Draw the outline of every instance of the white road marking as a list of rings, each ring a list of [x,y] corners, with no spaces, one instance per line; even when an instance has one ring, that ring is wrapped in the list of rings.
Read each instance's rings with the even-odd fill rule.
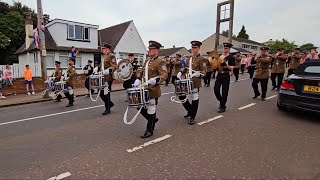
[[[167,135],[166,135],[162,137],[155,139],[151,141],[147,142],[140,146],[132,148],[133,149],[128,149],[127,152],[130,153],[134,152],[143,148],[151,145],[162,141],[171,137],[173,136],[169,134]]]
[[[268,100],[272,99],[278,96],[276,95],[272,95],[274,96],[271,96],[265,99]]]
[[[251,78],[246,78],[244,79],[239,79],[238,82],[241,81],[251,80],[249,79]],[[234,83],[236,82],[234,81],[230,81]]]
[[[170,92],[161,94],[162,95],[166,95],[176,93],[174,92]]]
[[[52,177],[46,180],[61,180],[72,175],[71,174],[70,172],[66,172],[66,173],[61,174],[55,177]]]
[[[96,106],[90,107],[79,109],[68,111],[57,113],[51,114],[40,116],[29,118],[18,120],[2,123],[0,123],[0,126],[2,126],[10,124],[17,123],[21,122],[34,120],[43,118],[55,116],[59,115],[72,113],[75,112],[82,111],[86,110],[91,109],[102,107],[104,107],[104,105],[100,105]]]
[[[214,121],[218,119],[223,118],[223,117],[224,116],[221,115],[217,116],[213,118],[211,118],[205,121],[197,123],[200,127],[201,126],[210,122]]]
[[[243,110],[253,106],[257,104],[256,103],[252,103],[250,104],[249,104],[245,106],[238,108],[238,110]]]

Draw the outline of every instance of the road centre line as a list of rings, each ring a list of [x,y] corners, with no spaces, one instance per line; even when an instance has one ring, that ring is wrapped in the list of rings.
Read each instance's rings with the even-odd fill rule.
[[[272,99],[278,96],[276,95],[272,95],[274,96],[271,96],[265,99],[268,100]]]
[[[161,137],[145,143],[142,145],[135,147],[131,149],[127,149],[127,152],[130,153],[134,152],[141,149],[156,143],[158,143],[171,137],[173,136],[169,134],[166,135]]]
[[[256,103],[252,103],[250,104],[249,104],[245,106],[238,108],[238,110],[243,110],[253,106],[257,104]]]
[[[55,177],[52,177],[46,180],[61,180],[70,176],[71,176],[71,173],[70,172],[66,172],[66,173],[61,174]]]
[[[213,118],[211,118],[205,121],[197,123],[200,127],[201,126],[208,123],[219,119],[225,117],[221,115],[220,115],[218,116],[217,116]]]
[[[162,93],[161,95],[166,95],[176,93],[174,92],[170,92],[166,93]]]

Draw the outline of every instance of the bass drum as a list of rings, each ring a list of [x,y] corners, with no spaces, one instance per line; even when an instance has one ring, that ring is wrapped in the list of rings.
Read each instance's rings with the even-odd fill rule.
[[[118,68],[113,74],[114,79],[119,79],[125,81],[129,80],[133,74],[133,67],[129,60],[128,59],[124,59],[124,60],[119,61],[118,66]]]

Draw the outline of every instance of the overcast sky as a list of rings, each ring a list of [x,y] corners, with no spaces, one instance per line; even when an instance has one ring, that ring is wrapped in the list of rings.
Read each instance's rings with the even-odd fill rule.
[[[133,20],[145,44],[150,39],[158,41],[168,48],[174,45],[181,46],[190,47],[190,40],[204,40],[215,32],[216,12],[216,3],[223,0],[161,0],[157,1],[143,0],[43,0],[44,13],[49,14],[51,19],[57,18],[99,25],[100,29],[131,20]],[[242,25],[246,26],[247,32],[252,40],[263,42],[272,39],[277,39],[286,38],[291,41],[295,41],[299,45],[309,42],[313,43],[317,46],[320,46],[319,34],[320,24],[320,0],[235,0],[235,14],[234,31],[237,35]],[[19,0],[23,3],[36,10],[36,0]],[[222,30],[227,28],[227,24],[222,24]],[[6,2],[12,3],[12,0],[3,0]]]

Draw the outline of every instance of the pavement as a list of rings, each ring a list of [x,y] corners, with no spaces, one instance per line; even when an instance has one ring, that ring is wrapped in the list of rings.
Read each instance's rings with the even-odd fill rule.
[[[67,101],[64,99],[62,103],[46,102],[0,108],[0,179],[63,179],[114,179],[311,179],[320,179],[320,123],[319,116],[307,113],[279,111],[276,106],[277,92],[268,90],[268,101],[252,100],[253,92],[251,86],[251,80],[247,80],[247,75],[241,75],[242,82],[231,83],[226,114],[217,114],[218,103],[213,94],[213,86],[201,88],[199,110],[196,118],[197,124],[191,127],[183,117],[186,113],[182,105],[171,102],[170,98],[173,94],[173,86],[162,86],[162,94],[157,107],[157,115],[160,119],[157,124],[154,136],[145,140],[138,138],[145,132],[146,120],[140,115],[135,123],[131,125],[123,124],[123,116],[127,106],[125,101],[127,94],[123,91],[112,92],[111,97],[115,105],[110,116],[101,116],[104,109],[102,101],[93,102],[87,97],[77,97],[74,107],[66,108]],[[133,117],[137,110],[129,109],[129,116]]]
[[[35,95],[31,95],[23,94],[14,95],[6,96],[6,99],[0,99],[0,108],[27,104],[43,102],[48,101],[52,101],[52,98],[43,98],[41,92],[37,92]],[[74,89],[75,93],[76,96],[79,97],[84,96],[88,94],[88,92],[86,88],[76,88],[78,89]],[[112,88],[113,91],[117,91],[124,90],[121,82],[116,84],[113,84]]]

